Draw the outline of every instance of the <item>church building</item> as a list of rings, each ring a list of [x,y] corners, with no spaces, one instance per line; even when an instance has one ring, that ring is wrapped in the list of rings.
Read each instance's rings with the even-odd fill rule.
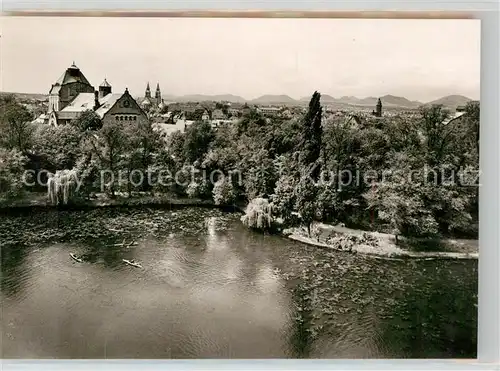
[[[109,120],[122,121],[129,121],[148,120],[145,113],[129,93],[127,88],[122,94],[113,94],[111,86],[106,79],[101,83],[98,90],[95,90],[74,62],[52,86],[49,93],[49,101],[48,112],[46,116],[46,123],[55,126],[67,124],[78,117],[83,111],[90,110],[94,110],[100,117],[104,123]]]
[[[148,81],[146,88],[144,97],[140,103],[141,106],[144,110],[149,111],[150,109],[154,109],[161,110],[165,108],[165,104],[162,98],[159,83],[157,83],[154,98],[152,98],[151,93],[149,82]]]

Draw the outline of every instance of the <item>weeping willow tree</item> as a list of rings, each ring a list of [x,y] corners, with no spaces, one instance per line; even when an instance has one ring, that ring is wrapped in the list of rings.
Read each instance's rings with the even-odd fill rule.
[[[243,224],[250,228],[265,230],[271,229],[273,223],[272,210],[272,206],[267,199],[261,198],[256,198],[251,200],[246,209],[246,213],[242,216],[241,220]]]
[[[69,170],[64,170],[58,171],[54,174],[49,175],[47,186],[48,192],[48,197],[50,202],[54,205],[66,205],[74,194],[77,186],[77,179],[78,173],[76,169]]]

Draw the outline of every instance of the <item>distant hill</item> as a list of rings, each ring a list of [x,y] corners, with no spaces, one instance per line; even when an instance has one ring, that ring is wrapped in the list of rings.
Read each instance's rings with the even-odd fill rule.
[[[449,95],[433,101],[426,103],[426,105],[442,105],[447,108],[455,110],[458,106],[463,106],[467,104],[469,102],[473,100],[469,98],[464,96],[458,95]]]
[[[0,96],[5,96],[12,95],[18,99],[34,99],[43,101],[44,100],[48,99],[48,95],[46,94],[32,93],[27,93],[7,92],[0,92]]]
[[[287,95],[264,95],[250,101],[249,102],[249,103],[256,104],[274,104],[289,103],[287,104],[294,103],[298,103],[296,100]]]
[[[332,103],[337,102],[337,99],[329,95],[325,94],[321,94],[321,102],[324,103]],[[310,96],[308,96],[300,98],[298,102],[307,103],[311,100],[312,95]]]
[[[305,105],[310,101],[311,96],[302,97],[298,101],[287,95],[264,95],[252,100],[247,100],[241,96],[229,94],[212,95],[196,94],[179,96],[171,95],[164,95],[163,99],[168,102],[181,102],[226,101],[234,103],[245,103],[267,105]],[[404,97],[390,95],[386,95],[380,98],[384,107],[389,108],[404,108],[415,109],[423,105],[440,104],[454,111],[459,106],[466,105],[471,99],[467,97],[459,95],[449,95],[433,101],[425,103],[417,101],[411,101]],[[321,94],[321,103],[336,109],[354,109],[357,107],[375,107],[379,98],[371,96],[370,97],[360,98],[353,96],[344,96],[337,98],[327,94]],[[13,95],[20,99],[34,99],[43,101],[48,99],[48,94],[0,92],[0,96]],[[139,101],[143,97],[137,97]]]
[[[336,100],[335,98],[331,96],[326,94],[322,94],[321,97],[321,102],[323,103],[327,103],[332,102],[330,103],[336,102]],[[305,99],[308,101],[310,101],[311,97],[309,97]]]
[[[386,95],[380,98],[383,103],[381,104],[386,105],[399,107],[416,108],[417,108],[423,104],[423,103],[416,101],[411,101],[406,98],[390,95]]]
[[[175,100],[183,102],[191,101],[195,102],[206,101],[226,101],[236,103],[243,103],[247,101],[243,97],[231,94],[213,95],[194,94],[192,95],[186,95],[178,97],[173,98],[170,100]]]
[[[329,95],[322,95],[321,100],[323,104],[327,104],[339,107],[361,106],[362,107],[375,107],[379,98],[374,96],[363,98],[359,98],[352,96],[343,96],[339,98],[335,98]],[[405,98],[391,95],[387,95],[380,98],[384,107],[390,107],[413,108],[418,108],[423,103],[415,101],[411,101]],[[304,102],[309,101],[310,97],[304,97],[299,101]]]

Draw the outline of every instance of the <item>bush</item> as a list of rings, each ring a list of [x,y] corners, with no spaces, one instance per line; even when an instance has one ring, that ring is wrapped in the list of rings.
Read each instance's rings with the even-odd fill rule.
[[[197,181],[193,181],[187,186],[186,190],[186,194],[187,194],[189,198],[206,198],[206,197],[210,198],[210,190],[209,183],[205,181],[201,180]]]
[[[65,170],[57,171],[56,173],[49,177],[47,185],[48,198],[52,205],[66,205],[72,201],[76,195],[76,191],[78,175],[77,171],[72,169],[73,170]]]
[[[256,198],[251,200],[246,209],[245,215],[241,219],[243,224],[250,228],[264,230],[270,230],[273,225],[272,209],[272,205],[267,199],[261,198]]]
[[[236,198],[236,193],[233,184],[228,180],[222,179],[216,182],[212,192],[214,201],[216,205],[226,205],[230,204],[234,202]]]
[[[27,159],[23,156],[21,152],[17,150],[7,150],[0,147],[0,198],[11,198],[20,195],[23,189],[23,181],[24,165]]]

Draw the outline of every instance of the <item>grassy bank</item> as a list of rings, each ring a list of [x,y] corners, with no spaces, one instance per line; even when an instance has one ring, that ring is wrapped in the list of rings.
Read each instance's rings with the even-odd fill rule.
[[[399,237],[397,243],[394,235],[376,232],[369,232],[347,228],[342,226],[336,226],[319,223],[314,223],[310,237],[305,228],[293,228],[283,231],[288,238],[311,245],[323,248],[388,258],[453,259],[478,259],[478,240],[441,239],[437,240],[421,239],[415,240]]]

